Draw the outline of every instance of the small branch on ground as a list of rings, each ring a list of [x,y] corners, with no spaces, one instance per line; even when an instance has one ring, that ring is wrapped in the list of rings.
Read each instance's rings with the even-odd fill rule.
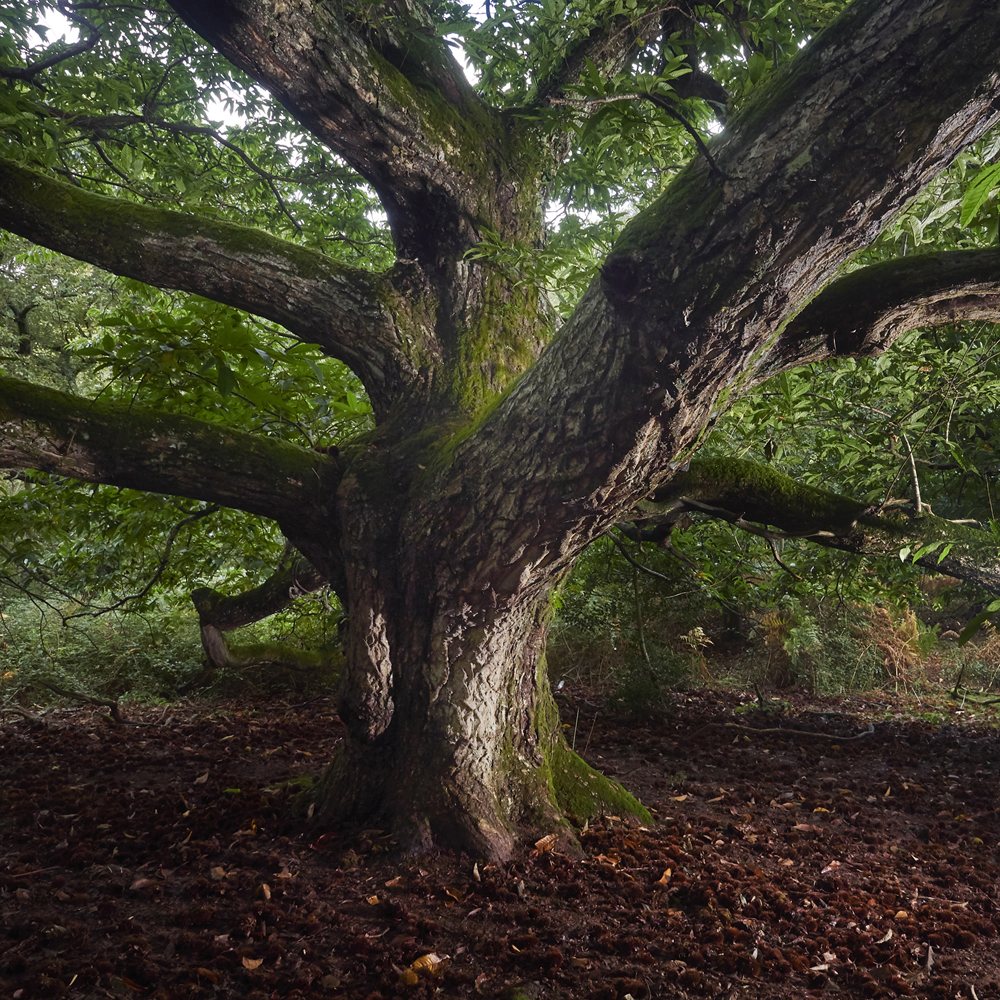
[[[874,725],[869,722],[866,730],[853,736],[840,736],[831,734],[776,727],[772,728],[758,728],[731,723],[710,723],[694,733],[690,739],[694,739],[706,732],[713,729],[729,729],[759,735],[774,735],[815,738],[830,740],[838,742],[852,741],[864,738],[874,733]]]
[[[57,694],[89,704],[107,707],[114,722],[121,724],[137,724],[130,723],[121,716],[117,701],[99,698],[62,688],[49,682],[42,682],[45,686]]]

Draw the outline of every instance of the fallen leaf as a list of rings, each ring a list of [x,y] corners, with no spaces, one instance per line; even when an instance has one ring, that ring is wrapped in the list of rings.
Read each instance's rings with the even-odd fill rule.
[[[259,968],[262,964],[264,960],[262,959],[255,959],[247,957],[242,957],[242,964],[246,969],[251,970]]]
[[[890,927],[882,938],[875,942],[877,944],[882,944],[886,943],[891,940],[893,936],[893,932]]]
[[[393,888],[402,886],[404,883],[402,876],[397,876],[389,880],[384,883],[386,887],[391,887]]]
[[[134,881],[130,886],[130,890],[135,891],[151,886],[159,885],[155,880],[146,878],[141,878]]]
[[[207,979],[211,982],[217,984],[220,982],[221,976],[217,971],[208,969],[203,967],[198,967],[195,971],[198,976]],[[137,984],[133,987],[137,989],[142,989],[142,987]],[[125,982],[129,984],[129,980],[123,978]]]
[[[379,897],[376,895],[371,895],[366,898],[366,902],[370,905],[376,905],[379,901]]]
[[[226,878],[226,871],[221,867],[216,866],[211,868],[209,872],[210,878],[214,881],[219,881]]]
[[[540,853],[546,853],[554,849],[557,839],[556,834],[551,833],[535,841],[535,849]]]
[[[414,973],[425,973],[436,974],[449,958],[450,956],[446,955],[440,956],[434,953],[428,953],[414,960],[409,967]]]
[[[194,784],[198,785],[207,783],[209,775],[209,771],[206,771],[204,774],[194,779]]]
[[[672,801],[679,802],[683,802],[687,800],[688,796],[687,794],[681,794],[683,795],[674,796],[669,799]]]

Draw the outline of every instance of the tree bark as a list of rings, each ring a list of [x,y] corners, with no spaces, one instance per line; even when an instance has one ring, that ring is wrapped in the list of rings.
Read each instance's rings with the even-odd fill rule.
[[[316,818],[321,824],[341,820],[390,828],[406,850],[423,850],[434,844],[461,848],[484,858],[509,858],[524,829],[533,837],[555,832],[565,849],[574,850],[576,841],[565,814],[587,817],[604,811],[650,821],[647,811],[616,783],[590,768],[566,746],[545,667],[544,650],[550,612],[551,575],[532,575],[519,563],[506,567],[474,565],[475,556],[452,546],[448,537],[415,529],[438,518],[431,512],[408,516],[399,528],[378,509],[356,497],[350,508],[357,513],[345,562],[350,611],[340,709],[349,737],[316,791]],[[514,571],[521,583],[501,596],[490,582]]]

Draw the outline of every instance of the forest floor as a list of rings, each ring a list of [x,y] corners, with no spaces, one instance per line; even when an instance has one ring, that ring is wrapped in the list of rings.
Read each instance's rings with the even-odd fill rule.
[[[781,714],[758,711],[749,696],[705,690],[676,694],[670,712],[636,719],[612,718],[571,686],[559,693],[568,730],[592,765],[621,781],[650,807],[657,822],[645,829],[608,816],[582,832],[583,860],[527,844],[511,864],[492,865],[454,854],[400,859],[381,830],[346,836],[300,831],[287,808],[300,786],[288,778],[320,772],[342,733],[332,700],[190,703],[164,709],[127,706],[125,716],[146,726],[111,724],[93,709],[54,711],[40,725],[7,715],[0,733],[0,997],[35,998],[352,998],[648,998],[923,997],[1000,998],[1000,821],[997,796],[1000,741],[995,719],[904,714],[890,696],[834,700],[789,694]]]

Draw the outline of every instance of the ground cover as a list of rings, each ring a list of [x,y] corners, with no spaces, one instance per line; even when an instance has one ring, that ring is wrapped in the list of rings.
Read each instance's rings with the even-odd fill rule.
[[[665,714],[626,718],[607,716],[586,690],[569,685],[559,693],[569,736],[593,765],[619,779],[653,809],[656,825],[642,829],[608,816],[581,831],[582,859],[530,842],[509,865],[491,866],[457,854],[400,859],[381,830],[306,834],[288,812],[302,785],[289,777],[319,774],[342,733],[332,700],[191,703],[163,708],[124,707],[124,718],[146,725],[114,725],[93,708],[59,710],[37,722],[9,715],[0,729],[0,996],[16,998],[364,998],[417,997],[648,998],[720,997],[765,1000],[788,996],[986,998],[1000,996],[1000,826],[997,796],[1000,743],[987,711],[976,722],[956,721],[959,705],[905,718],[889,697],[841,700],[792,695],[779,712],[758,710],[750,697],[707,690],[678,694]]]

